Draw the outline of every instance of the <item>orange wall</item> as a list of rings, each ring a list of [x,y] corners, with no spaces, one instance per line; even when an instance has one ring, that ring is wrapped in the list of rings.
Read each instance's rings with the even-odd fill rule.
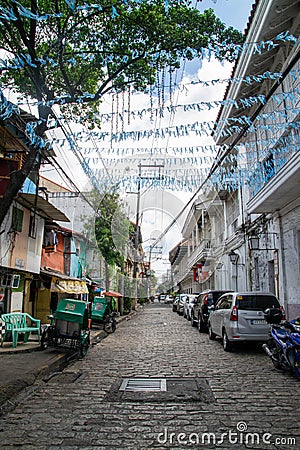
[[[64,273],[64,238],[61,234],[57,234],[58,242],[55,252],[47,253],[45,253],[45,249],[42,249],[41,268],[43,269],[44,267],[58,271],[62,273]]]

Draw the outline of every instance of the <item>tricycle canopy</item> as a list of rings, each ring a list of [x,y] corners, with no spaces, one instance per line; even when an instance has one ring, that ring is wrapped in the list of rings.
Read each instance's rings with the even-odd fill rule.
[[[97,320],[102,320],[104,316],[107,306],[108,301],[107,298],[103,297],[94,297],[91,310],[91,319]]]
[[[55,320],[62,320],[70,322],[82,324],[83,328],[87,327],[87,321],[88,311],[86,306],[86,302],[78,300],[70,299],[62,299],[59,303],[56,310],[55,315]]]

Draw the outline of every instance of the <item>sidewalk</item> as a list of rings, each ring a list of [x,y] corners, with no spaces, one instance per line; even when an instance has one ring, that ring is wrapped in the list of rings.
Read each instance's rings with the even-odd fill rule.
[[[27,343],[19,342],[17,348],[13,350],[11,341],[4,343],[2,349],[0,346],[0,416],[2,411],[14,406],[14,397],[25,388],[32,385],[38,377],[43,378],[49,377],[51,373],[60,371],[64,369],[68,363],[70,359],[74,359],[74,354],[70,350],[61,348],[57,349],[51,348],[41,351],[37,340],[30,340]],[[91,345],[94,345],[102,339],[106,337],[106,333],[102,330],[91,330]]]
[[[53,372],[58,372],[64,369],[70,360],[74,360],[74,354],[69,349],[57,348],[59,349],[49,348],[42,351],[37,341],[37,336],[33,335],[27,343],[19,341],[16,349],[12,349],[12,342],[4,342],[0,350],[0,417],[2,411],[14,406],[14,397],[25,388],[32,385],[37,378],[48,378]],[[91,346],[95,345],[107,336],[106,332],[99,328],[91,329]],[[117,323],[127,319],[131,314],[127,316],[118,317]]]

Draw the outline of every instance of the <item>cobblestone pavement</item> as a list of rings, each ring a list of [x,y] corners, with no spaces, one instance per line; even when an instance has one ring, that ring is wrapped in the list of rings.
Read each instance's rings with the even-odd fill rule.
[[[45,449],[81,450],[96,449],[130,449],[134,450],[175,448],[210,449],[222,448],[227,450],[244,449],[300,449],[299,418],[300,384],[293,376],[276,371],[265,354],[255,346],[241,346],[231,353],[224,352],[220,342],[209,340],[207,334],[201,334],[185,319],[172,312],[170,305],[153,304],[148,306],[130,320],[122,322],[114,333],[89,350],[87,357],[70,365],[59,375],[52,377],[47,383],[40,381],[23,391],[17,407],[3,417],[0,427],[0,448]],[[118,389],[124,377],[161,377],[167,379],[167,385],[176,379],[179,384],[171,396],[166,392],[121,393]],[[195,379],[199,383],[198,398],[188,395]]]

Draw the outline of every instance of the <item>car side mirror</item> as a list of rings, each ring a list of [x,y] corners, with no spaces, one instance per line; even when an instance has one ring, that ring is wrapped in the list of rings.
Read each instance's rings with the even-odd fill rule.
[[[211,311],[214,311],[215,309],[215,305],[212,305],[207,308]]]

